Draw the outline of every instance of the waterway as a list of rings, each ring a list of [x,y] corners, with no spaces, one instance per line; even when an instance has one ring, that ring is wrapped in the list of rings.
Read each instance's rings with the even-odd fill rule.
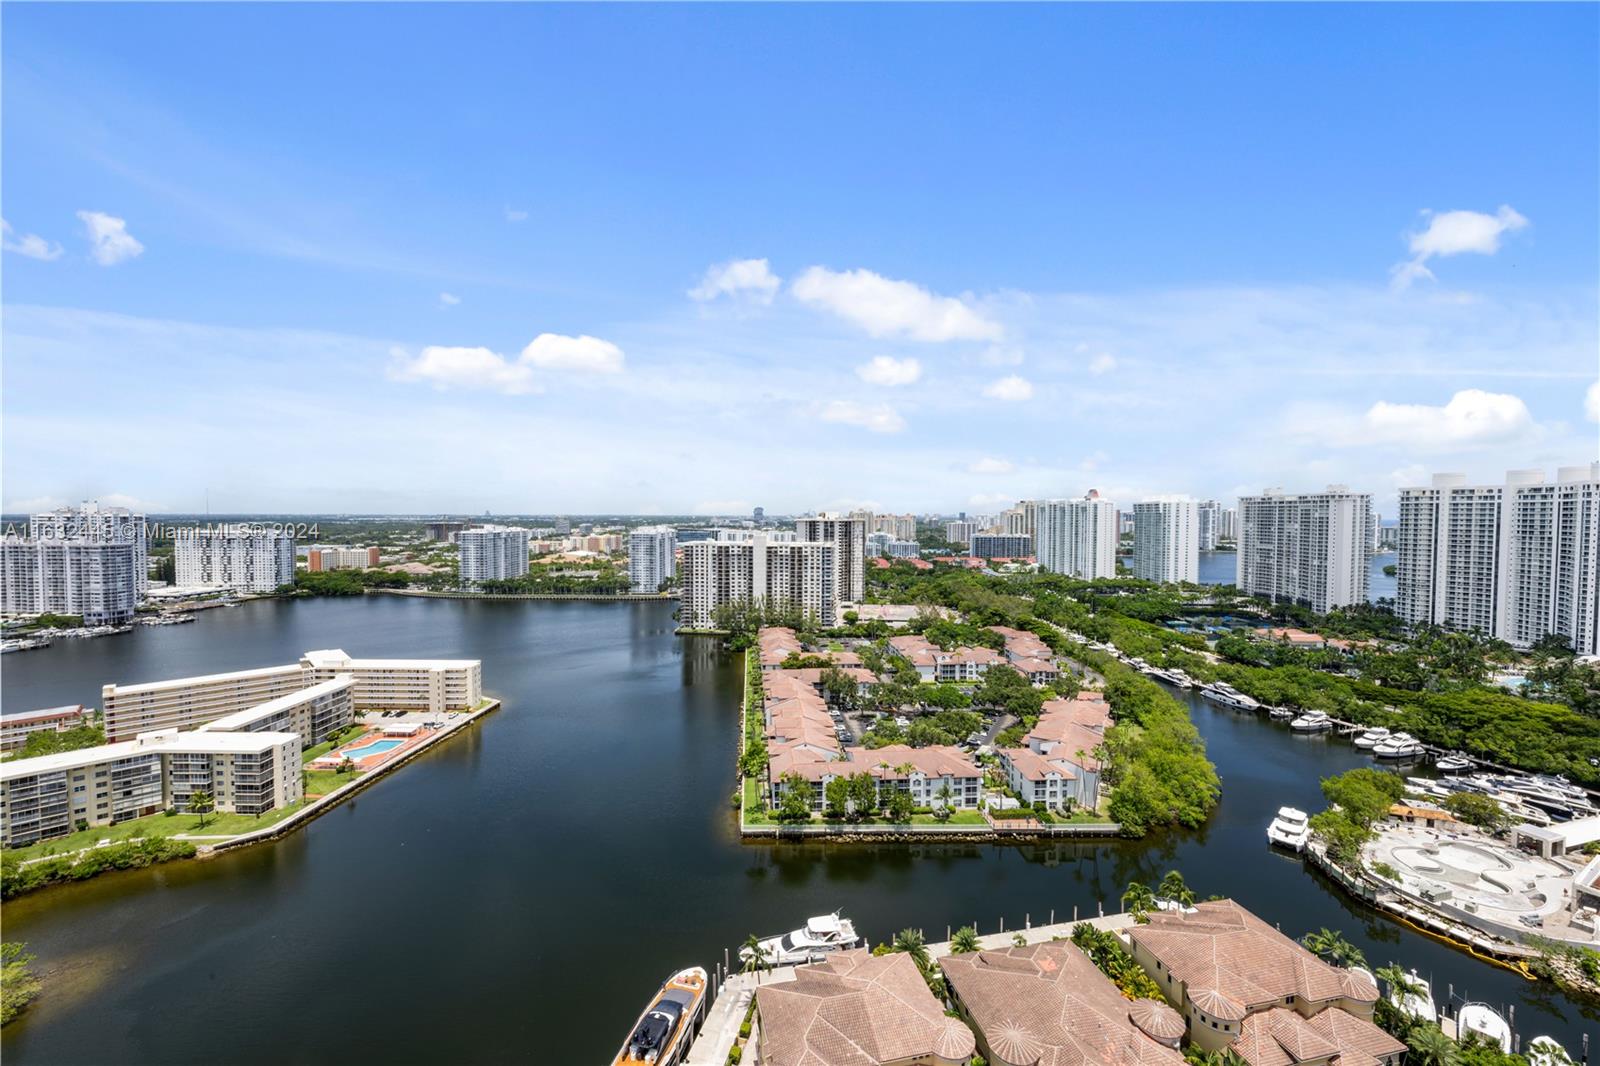
[[[1341,739],[1308,737],[1194,700],[1194,716],[1225,783],[1222,802],[1206,828],[1135,842],[1025,846],[740,844],[729,809],[740,684],[739,662],[707,641],[675,638],[670,605],[460,601],[375,597],[256,603],[203,613],[194,625],[149,628],[5,657],[0,693],[8,710],[99,700],[99,686],[290,662],[308,649],[341,647],[354,655],[481,657],[486,689],[506,704],[476,727],[284,840],[223,857],[119,874],[14,900],[0,912],[6,939],[26,941],[46,979],[46,993],[0,1039],[7,1066],[29,1063],[605,1062],[664,975],[687,964],[711,965],[751,933],[779,933],[813,914],[840,908],[877,941],[908,925],[943,940],[947,927],[977,921],[984,931],[1114,907],[1124,885],[1180,868],[1200,894],[1230,894],[1293,936],[1323,926],[1342,929],[1378,966],[1394,959],[1431,976],[1441,999],[1448,984],[1499,1007],[1513,1004],[1524,1037],[1549,1032],[1577,1052],[1581,1033],[1600,1029],[1546,984],[1533,984],[1360,910],[1295,858],[1268,850],[1263,828],[1281,804],[1319,809],[1318,778],[1368,761]]]

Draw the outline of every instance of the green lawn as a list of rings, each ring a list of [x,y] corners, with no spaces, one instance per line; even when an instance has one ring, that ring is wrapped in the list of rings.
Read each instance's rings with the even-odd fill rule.
[[[207,836],[232,836],[271,826],[303,806],[302,802],[258,816],[226,813],[206,815],[202,827],[200,816],[184,813],[171,816],[157,814],[109,826],[92,827],[86,830],[7,852],[8,856],[22,860],[65,854],[93,846],[102,840],[122,841],[138,836],[175,836],[179,834],[201,834]]]
[[[365,730],[365,726],[353,725],[334,735],[327,741],[304,750],[302,760],[303,764],[308,764],[314,759],[332,750],[342,744],[358,738]]]
[[[305,774],[305,791],[307,796],[323,796],[348,783],[364,775],[358,772],[341,773],[336,770],[307,770]]]

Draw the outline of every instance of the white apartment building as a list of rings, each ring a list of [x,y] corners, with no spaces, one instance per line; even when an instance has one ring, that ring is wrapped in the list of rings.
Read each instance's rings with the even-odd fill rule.
[[[176,530],[174,537],[175,580],[179,587],[223,587],[243,592],[270,592],[295,580],[295,538],[292,532],[255,524],[240,524],[192,527]]]
[[[1270,488],[1263,495],[1240,498],[1237,585],[1243,593],[1278,601],[1299,603],[1319,613],[1367,601],[1373,520],[1370,495],[1353,493],[1345,486],[1333,485],[1323,493],[1289,494]]]
[[[82,539],[47,539],[7,537],[0,539],[0,613],[34,615],[45,613],[82,616],[85,625],[119,625],[133,620],[138,604],[140,582],[139,549],[132,542],[107,542]]]
[[[1038,564],[1042,570],[1092,580],[1115,577],[1118,539],[1118,520],[1116,507],[1111,501],[1100,498],[1098,491],[1091,490],[1083,499],[1037,500],[1035,547]]]
[[[715,539],[692,542],[683,546],[680,622],[686,628],[709,628],[713,623],[714,612],[724,604],[747,602],[791,605],[816,618],[823,627],[836,625],[838,579],[835,572],[839,547],[831,541],[801,541],[781,534],[736,530],[718,530]]]
[[[350,724],[354,714],[355,676],[341,673],[330,680],[316,683],[289,694],[205,723],[198,727],[201,732],[273,732],[298,734],[308,747],[320,744]]]
[[[1560,468],[1555,482],[1546,482],[1541,470],[1510,471],[1503,485],[1468,485],[1461,474],[1437,474],[1429,487],[1403,489],[1400,494],[1397,611],[1408,623],[1484,633],[1525,648],[1549,633],[1564,637],[1579,654],[1600,654],[1600,622],[1597,618],[1597,585],[1600,575],[1600,463]]]
[[[1028,501],[1019,501],[1017,505],[1001,513],[997,518],[997,527],[996,532],[1007,535],[1032,537],[1035,532],[1036,512],[1030,506]]]
[[[872,532],[867,537],[867,555],[894,558],[914,558],[920,556],[920,545],[916,540],[899,540],[886,532]]]
[[[365,710],[424,710],[434,713],[474,709],[483,699],[481,661],[476,659],[398,659],[352,658],[340,649],[308,651],[299,662],[308,683],[330,681],[342,675],[350,675],[354,680],[352,698],[356,707]]]
[[[796,521],[796,534],[799,541],[832,543],[836,546],[835,561],[836,592],[835,603],[860,603],[865,597],[865,577],[866,535],[871,516],[845,515],[824,512],[813,516],[802,517]]]
[[[88,501],[81,505],[32,514],[29,524],[29,535],[36,540],[88,541],[98,543],[128,543],[134,546],[133,563],[136,578],[136,592],[142,596],[149,588],[147,539],[148,533],[146,516],[124,507],[102,506],[96,501]]]
[[[1200,504],[1184,498],[1164,497],[1135,503],[1133,509],[1135,523],[1133,569],[1135,576],[1143,580],[1161,583],[1199,583]]]
[[[459,549],[459,579],[462,587],[470,587],[489,580],[507,580],[525,575],[529,568],[529,532],[525,529],[495,525],[479,525],[462,530],[454,536]]]
[[[291,733],[180,733],[170,730],[139,735],[132,740],[30,759],[12,759],[0,764],[0,846],[19,847],[70,833],[80,824],[90,826],[112,825],[171,807],[184,807],[195,789],[210,792],[217,812],[260,814],[302,799],[301,737]]]
[[[114,742],[128,741],[142,733],[173,729],[188,730],[302,690],[309,684],[299,663],[280,666],[129,685],[105,684],[102,689],[102,708],[107,740]]]
[[[963,519],[947,522],[945,526],[945,538],[949,543],[957,545],[968,545],[974,535],[984,527],[977,521]]]
[[[1225,533],[1223,529],[1225,509],[1219,501],[1212,500],[1197,503],[1198,535],[1198,551],[1211,551],[1216,549],[1219,540],[1232,539],[1231,534]]]
[[[1021,559],[1034,555],[1033,537],[1025,534],[993,533],[977,533],[972,536],[969,547],[969,557],[992,559]]]
[[[633,529],[628,535],[629,574],[631,591],[637,593],[656,593],[662,585],[676,576],[676,530],[671,526],[658,525]]]

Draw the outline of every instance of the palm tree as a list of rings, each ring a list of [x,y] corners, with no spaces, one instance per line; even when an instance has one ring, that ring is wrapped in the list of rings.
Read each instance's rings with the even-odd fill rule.
[[[941,821],[948,821],[953,812],[953,804],[954,794],[948,782],[943,784],[937,794],[940,804],[939,808],[936,814]]]
[[[768,964],[768,951],[763,947],[761,939],[758,935],[751,933],[741,948],[741,955],[743,959],[743,973],[758,973],[766,968]]]
[[[1331,965],[1347,968],[1354,966],[1366,966],[1366,961],[1363,952],[1344,937],[1342,933],[1325,927],[1305,935],[1301,941],[1302,945]]]
[[[205,816],[215,810],[215,802],[211,792],[203,790],[196,790],[190,793],[187,806],[190,812],[199,815],[198,828],[203,828],[205,824]]]
[[[1149,887],[1138,881],[1132,881],[1128,885],[1121,898],[1121,904],[1125,910],[1133,915],[1137,921],[1155,906],[1155,896]]]
[[[930,964],[930,958],[926,947],[924,935],[920,929],[906,928],[895,934],[892,945],[892,950],[909,954],[920,970],[926,974]]]
[[[1461,1060],[1459,1047],[1434,1024],[1422,1024],[1412,1029],[1406,1040],[1410,1053],[1407,1059],[1412,1066],[1456,1066]]]
[[[979,936],[974,926],[967,926],[956,929],[951,940],[951,949],[953,954],[972,953],[980,950]]]
[[[1188,887],[1180,871],[1172,870],[1164,876],[1156,891],[1156,895],[1162,899],[1177,903],[1181,906],[1188,907],[1194,903],[1195,895]]]
[[[1388,985],[1390,996],[1397,1001],[1413,995],[1423,995],[1424,988],[1395,962],[1376,970],[1376,976]]]

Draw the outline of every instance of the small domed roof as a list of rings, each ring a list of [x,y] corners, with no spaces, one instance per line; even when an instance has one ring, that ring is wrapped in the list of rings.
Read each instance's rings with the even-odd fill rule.
[[[1129,1008],[1129,1020],[1149,1037],[1164,1043],[1179,1040],[1185,1035],[1187,1027],[1182,1016],[1166,1003],[1151,998],[1142,998],[1134,1001]]]
[[[965,1063],[976,1051],[976,1042],[972,1030],[957,1018],[946,1018],[945,1023],[935,1042],[934,1051],[938,1058]]]
[[[1007,1066],[1035,1066],[1043,1054],[1043,1045],[1024,1027],[1011,1021],[998,1026],[989,1042],[995,1057]]]

